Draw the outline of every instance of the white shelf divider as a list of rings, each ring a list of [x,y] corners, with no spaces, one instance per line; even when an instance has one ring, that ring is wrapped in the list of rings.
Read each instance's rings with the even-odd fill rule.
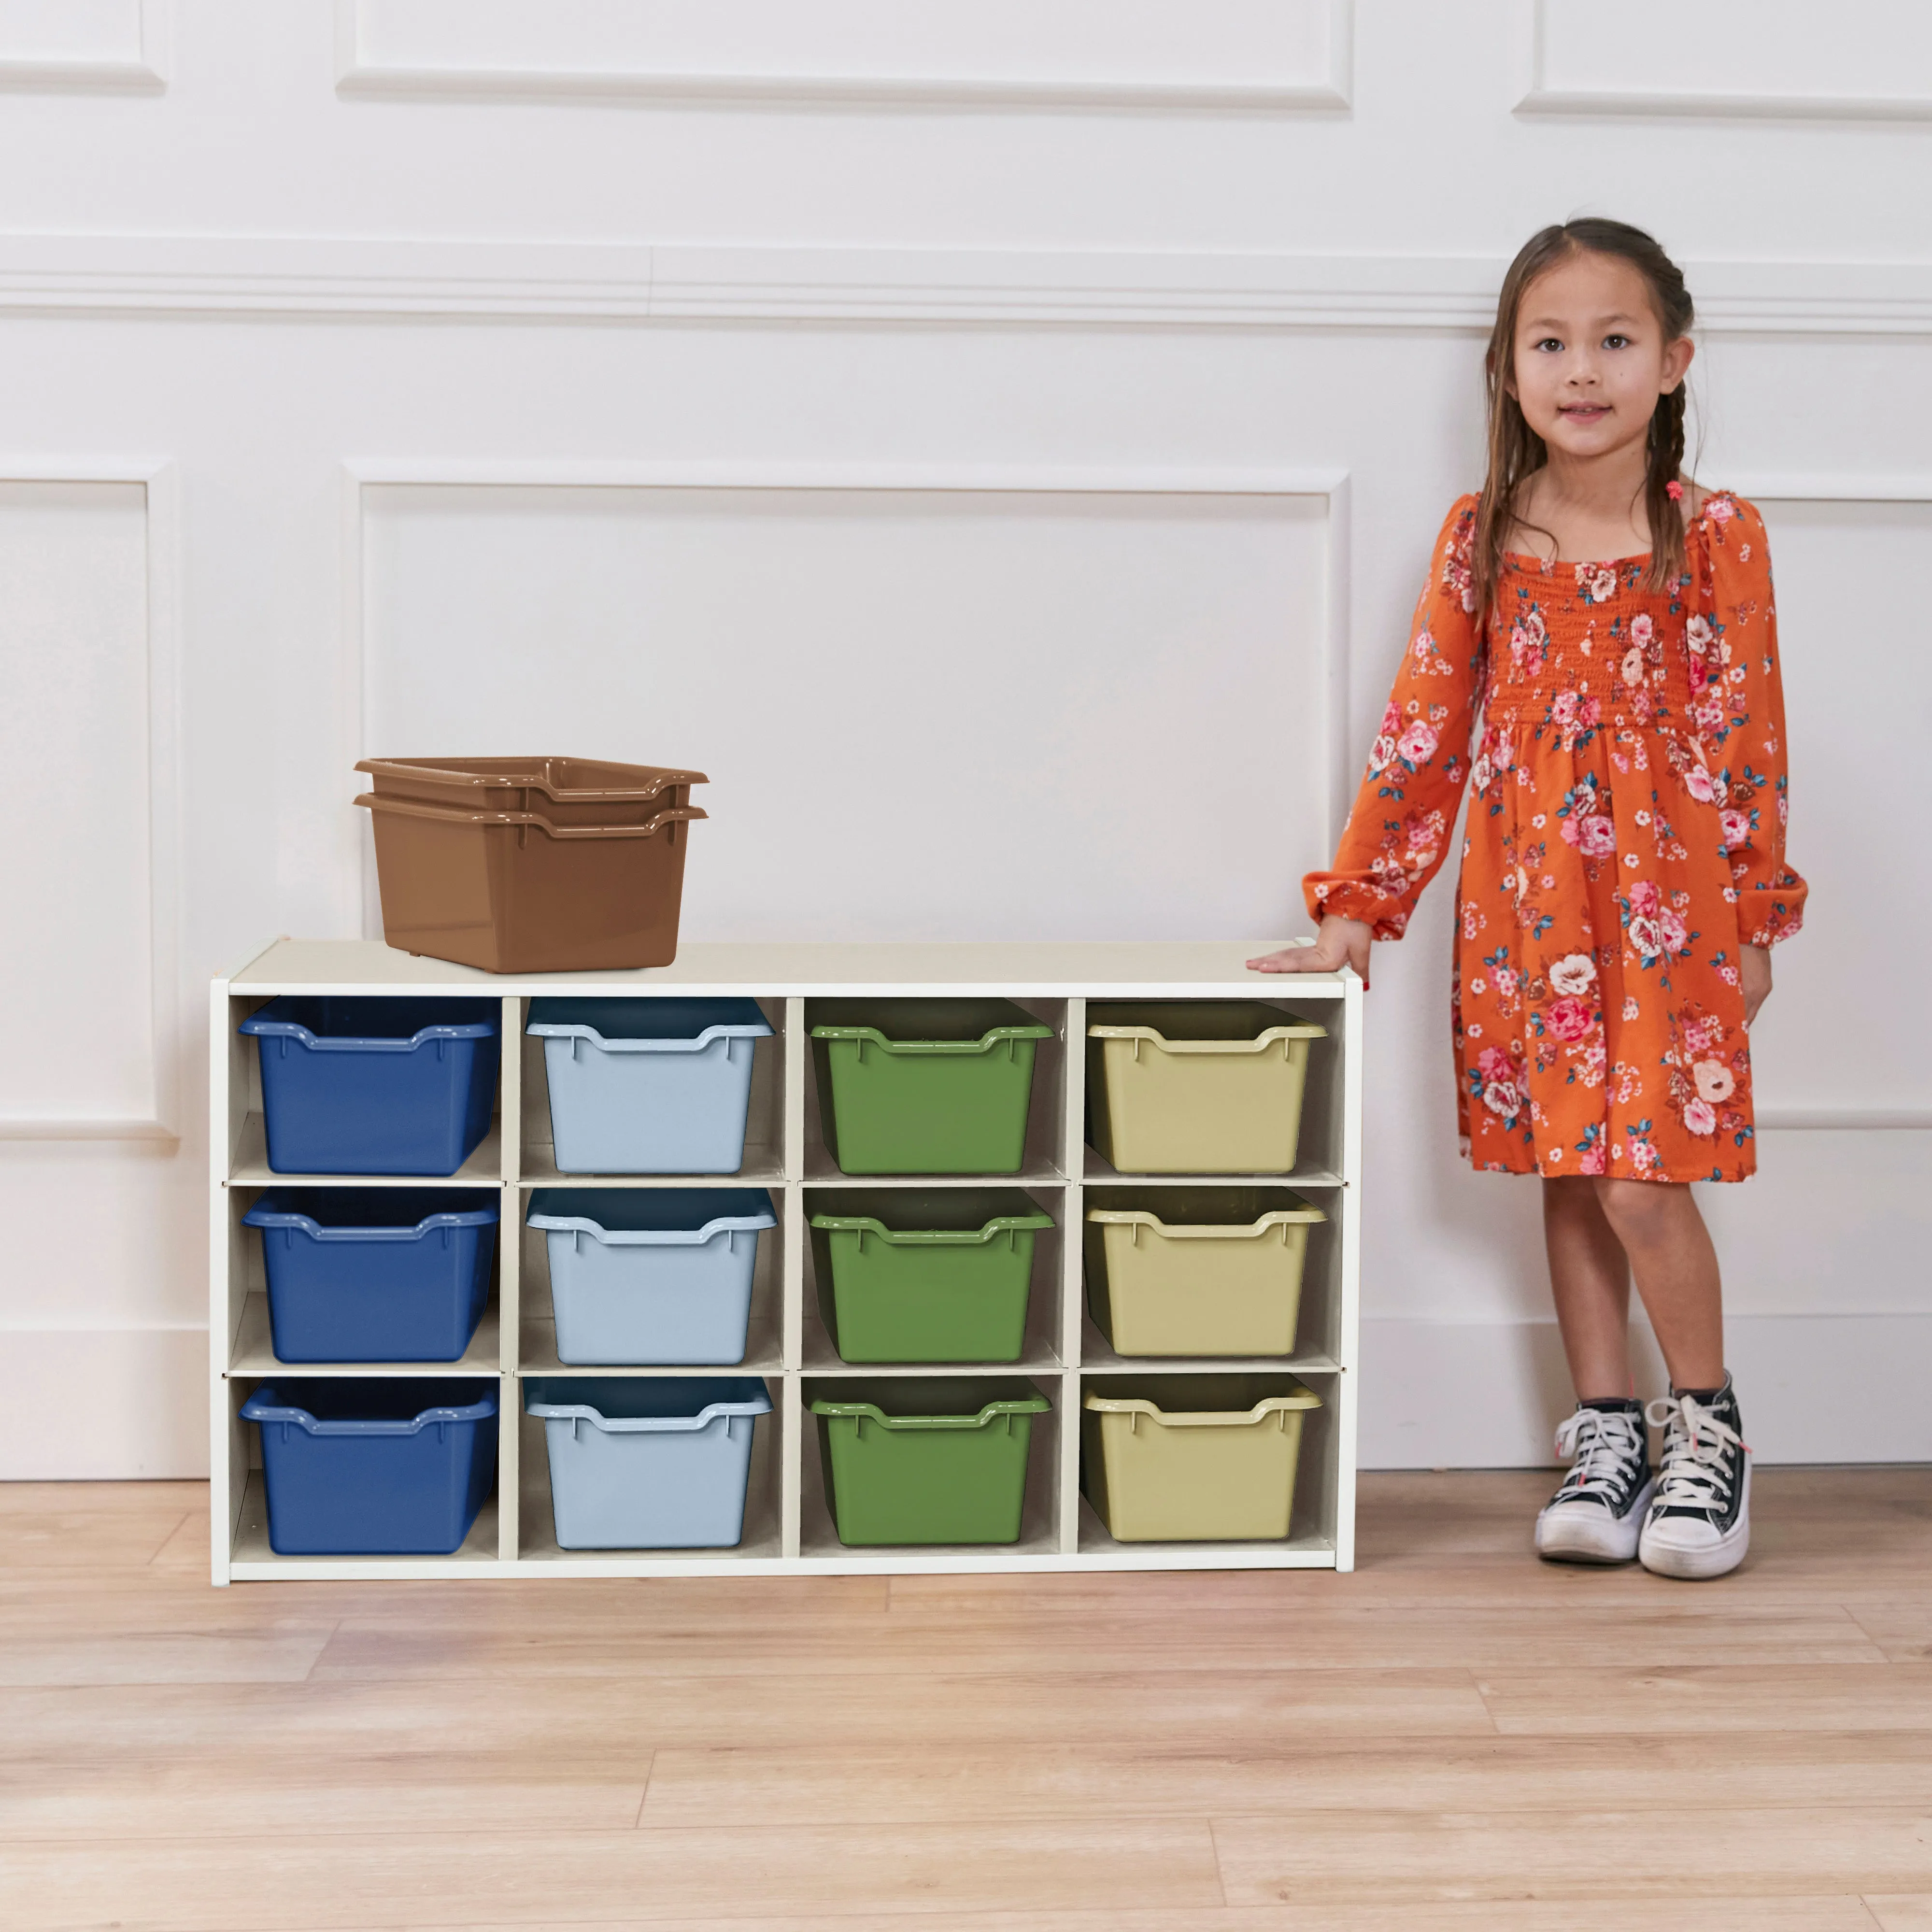
[[[1360,1215],[1362,986],[1352,973],[1268,980],[1245,972],[1245,958],[1275,943],[686,946],[674,968],[634,972],[502,977],[409,956],[376,942],[284,940],[263,947],[211,988],[210,1384],[213,1580],[869,1574],[1184,1568],[1353,1568]],[[487,990],[502,999],[503,1036],[498,1114],[488,1138],[453,1183],[497,1190],[502,1207],[494,1336],[482,1329],[461,1363],[434,1366],[432,1373],[496,1375],[501,1402],[496,1491],[462,1550],[451,1557],[278,1558],[268,1549],[259,1452],[238,1411],[255,1384],[275,1371],[255,1249],[230,1192],[290,1179],[317,1185],[368,1185],[363,1176],[274,1176],[266,1166],[253,1043],[235,1031],[247,1013],[280,993],[474,995]],[[526,1058],[523,1033],[528,998],[562,990],[582,995],[754,994],[775,1023],[769,1115],[746,1174],[701,1184],[769,1186],[780,1214],[776,1366],[766,1340],[758,1368],[772,1388],[774,1443],[760,1455],[756,1531],[738,1552],[566,1553],[554,1546],[539,1430],[524,1426],[522,1386],[526,1375],[559,1372],[546,1334],[542,1278],[526,1288],[522,1222],[532,1186],[590,1184],[555,1172],[543,1111],[540,1059]],[[1036,1315],[1024,1364],[974,1365],[954,1372],[1028,1376],[1054,1399],[1021,1544],[1010,1547],[844,1550],[828,1532],[810,1400],[812,1380],[842,1370],[808,1351],[807,1187],[916,1184],[916,1178],[845,1178],[829,1160],[818,1130],[806,1010],[808,998],[941,994],[1005,996],[1051,1020],[1058,1037],[1040,1061],[1035,1121],[1024,1173],[1001,1182],[1048,1192],[1059,1213],[1057,1280],[1045,1267],[1034,1287],[1056,1305]],[[1082,1384],[1089,1374],[1169,1371],[1183,1364],[1126,1362],[1102,1347],[1085,1318],[1082,1256],[1085,1187],[1097,1183],[1212,1184],[1222,1177],[1118,1177],[1085,1143],[1085,1012],[1093,999],[1266,999],[1307,1011],[1330,1028],[1311,1078],[1301,1171],[1281,1182],[1317,1191],[1340,1234],[1335,1264],[1304,1285],[1304,1342],[1288,1363],[1187,1362],[1208,1373],[1285,1366],[1307,1378],[1325,1403],[1305,1436],[1304,1475],[1292,1536],[1276,1543],[1121,1544],[1108,1535],[1079,1490]],[[302,1373],[398,1372],[397,1366],[332,1365]],[[1311,1300],[1329,1348],[1310,1344]]]

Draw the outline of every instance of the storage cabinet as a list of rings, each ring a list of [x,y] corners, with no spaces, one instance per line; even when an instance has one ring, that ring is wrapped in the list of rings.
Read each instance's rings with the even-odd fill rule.
[[[686,945],[674,966],[644,971],[498,977],[363,941],[280,940],[213,984],[211,1022],[211,1392],[214,1579],[871,1573],[1102,1568],[1352,1568],[1360,1205],[1360,982],[1352,973],[1264,980],[1242,964],[1264,944]],[[259,1238],[242,1218],[271,1185],[419,1186],[416,1178],[276,1174],[268,1169],[255,1043],[236,1030],[248,1015],[285,994],[490,997],[502,1002],[505,1052],[490,1131],[456,1174],[435,1184],[494,1194],[502,1220],[488,1306],[468,1351],[453,1364],[302,1364],[300,1375],[496,1376],[502,1406],[496,1486],[462,1548],[448,1557],[280,1557],[269,1550],[256,1433],[238,1414],[255,1387],[286,1368],[273,1355]],[[1283,1358],[1125,1360],[1114,1354],[1085,1312],[1082,1235],[1089,1186],[1256,1185],[1255,1175],[1121,1175],[1088,1142],[1086,1032],[1089,1002],[1261,1000],[1326,1029],[1310,1046],[1297,1168],[1266,1184],[1289,1186],[1327,1216],[1310,1230],[1296,1346]],[[746,1361],[729,1366],[568,1370],[557,1359],[544,1238],[524,1225],[532,1191],[555,1186],[769,1188],[779,1221],[760,1240]],[[561,994],[616,998],[655,994],[750,995],[775,1030],[756,1047],[744,1168],[736,1175],[563,1176],[554,1162],[542,1045],[524,1034],[532,998]],[[1052,1030],[1039,1044],[1022,1172],[1012,1177],[845,1175],[821,1134],[807,1000],[858,998],[1006,998]],[[1026,1341],[1018,1364],[848,1364],[839,1360],[820,1316],[808,1214],[841,1190],[992,1186],[1021,1190],[1055,1221],[1036,1239]],[[555,1539],[542,1421],[524,1414],[524,1382],[573,1374],[758,1376],[773,1403],[757,1425],[742,1543],[722,1551],[565,1552]],[[1082,1391],[1090,1378],[1138,1373],[1246,1374],[1288,1370],[1322,1400],[1306,1417],[1291,1534],[1278,1541],[1116,1543],[1080,1494]],[[838,1541],[825,1497],[811,1399],[829,1384],[902,1375],[1028,1382],[1052,1406],[1033,1422],[1019,1541],[982,1546],[847,1547]]]

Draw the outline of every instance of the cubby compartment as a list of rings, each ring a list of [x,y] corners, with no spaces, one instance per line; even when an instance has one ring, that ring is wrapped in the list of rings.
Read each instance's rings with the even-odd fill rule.
[[[808,1375],[802,1390],[801,1550],[805,1555],[838,1555],[864,1562],[926,1564],[963,1555],[993,1564],[998,1557],[1057,1554],[1060,1547],[1060,1379],[997,1374],[892,1376],[847,1372],[836,1376]],[[827,1445],[812,1401],[869,1402],[898,1414],[962,1415],[1024,1390],[1046,1406],[1028,1418],[1017,1540],[950,1542],[914,1533],[902,1540],[846,1544],[842,1539],[826,1480],[826,1462],[840,1451]],[[886,1466],[846,1478],[860,1490],[856,1513],[862,1520],[884,1513],[902,1515],[909,1528],[962,1516],[976,1522],[998,1514],[1009,1474],[999,1454],[1005,1422],[998,1414],[971,1430],[882,1431]],[[928,1499],[921,1488],[979,1483],[995,1494],[973,1496],[963,1509],[949,1494]],[[919,1452],[930,1443],[966,1453],[943,1456],[929,1474]],[[833,1426],[878,1432],[874,1423],[835,1418]]]
[[[1351,1568],[1359,1190],[1360,984],[1349,974],[1304,976],[1278,1007],[1320,1021],[1306,1069],[1300,1154],[1292,1175],[1117,1175],[1088,1142],[1085,1048],[1089,1003],[1266,998],[1241,963],[1261,946],[691,946],[674,968],[643,973],[502,978],[486,983],[515,1049],[502,1057],[496,1111],[483,1140],[454,1176],[280,1175],[266,1168],[258,1065],[239,1023],[278,995],[476,998],[479,976],[368,942],[280,941],[214,987],[211,1214],[215,1578],[570,1576],[1229,1567]],[[461,1547],[446,1556],[278,1555],[269,1546],[259,1443],[239,1409],[257,1382],[286,1376],[494,1378],[500,1416],[494,1484]],[[496,1202],[500,1218],[486,1306],[464,1354],[454,1363],[278,1363],[274,1355],[260,1242],[243,1217],[270,1186],[417,1188],[431,1185]],[[525,1032],[532,1000],[749,998],[773,1030],[754,1046],[743,1168],[731,1174],[563,1174],[555,1161],[543,1040]],[[1018,1173],[846,1174],[824,1142],[808,1016],[823,999],[1006,1000],[1039,1026]],[[1082,1389],[1092,1378],[1166,1370],[1208,1374],[1289,1371],[1322,1399],[1304,1420],[1292,1532],[1285,1540],[1116,1541],[1079,1492]],[[1120,1358],[1088,1315],[1082,1263],[1086,1204],[1128,1186],[1140,1198],[1212,1185],[1289,1186],[1325,1217],[1310,1226],[1293,1350],[1282,1358]],[[542,1190],[760,1193],[776,1223],[759,1234],[742,1362],[567,1364],[559,1357],[547,1231],[526,1225],[531,1199]],[[557,1538],[544,1422],[524,1412],[525,1389],[541,1382],[693,1378],[758,1378],[772,1406],[753,1426],[742,1540],[728,1548],[564,1549]],[[1052,1224],[1034,1230],[1019,1360],[845,1361],[824,1319],[812,1214],[882,1198],[959,1196],[960,1207],[932,1218],[950,1227],[986,1190],[1033,1204]],[[1022,1382],[1048,1404],[1030,1424],[1016,1542],[846,1545],[838,1540],[826,1496],[813,1395],[839,1384],[938,1384]]]
[[[527,1034],[532,1000],[515,1001],[521,1094],[520,1119],[520,1170],[524,1180],[566,1186],[670,1186],[734,1183],[747,1186],[778,1185],[784,1178],[784,1131],[786,1049],[784,1000],[761,995],[755,1002],[772,1035],[752,1042],[752,1074],[742,1166],[734,1173],[565,1172],[556,1163],[544,1039]]]
[[[524,1396],[519,1394],[519,1493],[518,1556],[523,1563],[542,1567],[569,1566],[581,1574],[628,1574],[697,1563],[724,1567],[776,1562],[782,1555],[782,1475],[786,1460],[781,1443],[785,1424],[782,1394],[774,1391],[771,1412],[755,1417],[748,1466],[741,1538],[736,1544],[709,1548],[565,1549],[559,1541],[544,1420],[523,1412]],[[526,1390],[533,1383],[547,1391],[568,1389],[569,1383],[603,1378],[568,1372],[561,1376],[522,1378]],[[653,1480],[649,1469],[640,1465],[639,1481]]]
[[[950,1368],[998,1365],[1013,1370],[1058,1372],[1062,1364],[1066,1189],[1035,1187],[1022,1189],[991,1182],[973,1187],[871,1189],[860,1184],[807,1188],[804,1194],[803,1363],[810,1370],[945,1373]],[[1030,1232],[1019,1355],[1010,1360],[976,1353],[912,1358],[854,1357],[841,1352],[826,1308],[836,1306],[832,1286],[820,1273],[825,1250],[832,1244],[812,1224],[814,1216],[842,1219],[874,1208],[898,1222],[922,1219],[950,1221],[962,1229],[987,1222],[982,1210],[1022,1204],[1048,1223]],[[962,1304],[974,1295],[1005,1296],[1011,1288],[995,1274],[989,1280],[974,1265],[986,1259],[974,1244],[962,1252],[941,1247],[934,1251],[944,1275],[934,1291],[952,1304],[947,1318],[976,1324],[981,1318]],[[892,1202],[898,1196],[943,1204],[954,1196],[972,1204],[969,1210],[949,1216],[892,1214]],[[922,1292],[916,1280],[886,1290],[870,1289],[874,1300],[883,1292],[917,1298]],[[869,1310],[858,1308],[862,1337]],[[916,1323],[928,1335],[937,1331],[931,1322]],[[916,1246],[900,1252],[919,1258]]]
[[[688,1364],[632,1363],[565,1363],[557,1352],[548,1232],[528,1225],[529,1207],[537,1190],[526,1184],[521,1189],[517,1240],[520,1244],[520,1367],[526,1372],[549,1375],[675,1375],[720,1369],[769,1376],[782,1369],[783,1301],[786,1244],[792,1238],[782,1207],[783,1190],[754,1190],[774,1201],[776,1224],[760,1233],[758,1240],[744,1354],[740,1360]],[[717,1194],[722,1201],[743,1192],[734,1182],[690,1191]]]

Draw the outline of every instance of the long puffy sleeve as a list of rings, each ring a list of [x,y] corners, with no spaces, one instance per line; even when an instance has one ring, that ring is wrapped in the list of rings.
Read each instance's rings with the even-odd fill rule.
[[[1785,860],[1789,803],[1785,721],[1768,545],[1762,518],[1755,507],[1741,499],[1721,494],[1708,499],[1700,518],[1706,578],[1688,628],[1694,684],[1703,681],[1693,710],[1719,782],[1721,824],[1736,896],[1740,940],[1744,944],[1768,947],[1799,930],[1808,887]]]
[[[1304,899],[1312,918],[1332,914],[1369,922],[1378,940],[1401,938],[1421,892],[1443,863],[1470,766],[1473,725],[1480,695],[1484,651],[1480,626],[1475,616],[1470,557],[1477,499],[1466,496],[1453,507],[1438,536],[1406,652],[1350,817],[1330,871],[1310,873],[1304,880]]]

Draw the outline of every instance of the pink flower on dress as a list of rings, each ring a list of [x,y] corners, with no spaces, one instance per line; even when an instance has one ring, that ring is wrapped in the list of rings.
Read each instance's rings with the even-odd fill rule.
[[[1748,846],[1752,831],[1749,812],[1736,809],[1728,809],[1720,812],[1720,822],[1726,850],[1729,852]]]
[[[1720,529],[1729,523],[1737,514],[1735,502],[1727,496],[1715,495],[1707,500],[1705,507],[1705,514]]]
[[[1547,973],[1550,985],[1560,996],[1574,996],[1585,994],[1597,979],[1597,969],[1589,955],[1581,952],[1564,956],[1550,966]]]
[[[1714,1109],[1702,1100],[1694,1099],[1687,1102],[1684,1109],[1684,1120],[1687,1130],[1694,1136],[1710,1136],[1716,1131],[1717,1119]]]
[[[1730,1098],[1735,1090],[1735,1079],[1730,1070],[1718,1060],[1708,1060],[1698,1062],[1693,1066],[1693,1076],[1700,1100],[1715,1105]]]
[[[1712,802],[1716,795],[1715,784],[1710,774],[1702,765],[1694,763],[1688,766],[1684,774],[1685,789],[1695,800],[1703,803]]]
[[[1503,1048],[1492,1046],[1483,1049],[1478,1058],[1478,1070],[1486,1080],[1506,1078],[1511,1075],[1513,1069],[1510,1057]]]
[[[1435,729],[1420,718],[1412,722],[1399,740],[1396,748],[1404,758],[1418,766],[1426,761],[1437,748],[1438,740]]]
[[[1629,903],[1632,912],[1636,914],[1653,915],[1659,910],[1661,902],[1658,886],[1651,880],[1640,880],[1632,885],[1629,895]]]
[[[1426,661],[1433,653],[1436,649],[1435,641],[1430,631],[1426,627],[1418,633],[1413,641],[1412,648],[1414,656],[1418,660]]]
[[[1654,634],[1653,620],[1648,613],[1640,613],[1630,620],[1627,634],[1634,644],[1646,650],[1653,640]]]
[[[1594,814],[1584,819],[1577,830],[1576,843],[1585,857],[1602,858],[1615,854],[1616,838],[1614,822],[1608,815]]]
[[[1521,1109],[1522,1101],[1519,1090],[1513,1080],[1501,1079],[1486,1082],[1482,1096],[1484,1105],[1507,1122],[1513,1120]]]
[[[1567,996],[1556,1001],[1546,1010],[1546,1023],[1557,1039],[1568,1044],[1580,1040],[1590,1030],[1594,1020],[1590,1006],[1582,998]]]
[[[1716,635],[1714,628],[1708,619],[1700,615],[1694,615],[1687,620],[1685,635],[1688,648],[1694,655],[1702,656],[1708,651]]]
[[[1673,910],[1665,909],[1659,916],[1659,925],[1665,950],[1672,952],[1680,952],[1686,947],[1688,938],[1688,929],[1682,918]]]
[[[1606,1172],[1606,1161],[1604,1144],[1600,1138],[1592,1139],[1582,1150],[1580,1162],[1580,1172],[1586,1176],[1601,1176]]]
[[[1658,922],[1654,916],[1639,915],[1633,916],[1629,924],[1629,937],[1631,945],[1640,956],[1648,959],[1660,956],[1664,949],[1661,933]]]
[[[1642,682],[1644,672],[1643,655],[1639,649],[1633,647],[1625,652],[1621,664],[1621,676],[1626,686],[1636,686]]]
[[[1616,571],[1606,564],[1579,563],[1576,568],[1576,582],[1587,601],[1602,603],[1614,596],[1616,587]]]
[[[1692,716],[1702,730],[1714,734],[1722,730],[1725,723],[1724,706],[1720,694],[1714,688],[1699,700],[1692,709]]]

